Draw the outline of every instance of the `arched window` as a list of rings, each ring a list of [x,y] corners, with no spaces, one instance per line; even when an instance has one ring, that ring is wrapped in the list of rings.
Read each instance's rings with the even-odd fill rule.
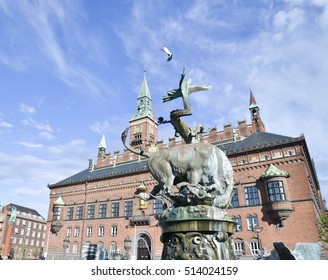
[[[250,231],[254,230],[253,229],[253,228],[258,227],[258,219],[257,215],[248,215],[247,218],[247,229]]]
[[[260,249],[259,242],[257,238],[252,238],[250,241],[250,249],[253,256],[256,255],[258,255],[260,251]]]
[[[234,252],[236,256],[244,255],[245,253],[244,247],[244,243],[242,239],[236,238],[238,239],[233,240],[234,248]]]
[[[72,253],[78,253],[78,247],[79,247],[77,242],[74,242],[72,248]]]
[[[117,251],[117,246],[116,242],[111,242],[110,247],[110,252],[111,254],[115,254]]]
[[[240,216],[233,216],[233,220],[236,222],[235,229],[234,227],[235,232],[243,231],[242,230],[242,221]]]

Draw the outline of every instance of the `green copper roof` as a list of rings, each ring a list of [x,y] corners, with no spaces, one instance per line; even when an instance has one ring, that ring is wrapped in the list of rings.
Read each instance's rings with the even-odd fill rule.
[[[54,205],[65,205],[65,203],[62,197],[60,195],[54,203]]]
[[[148,85],[146,78],[146,76],[144,76],[144,78],[139,90],[138,98],[147,97],[150,99],[151,99],[150,91]]]
[[[261,178],[265,178],[280,177],[288,177],[288,172],[281,170],[276,167],[272,164],[271,164],[266,171],[262,174]]]
[[[150,92],[146,78],[146,68],[144,71],[144,77],[143,81],[139,90],[137,101],[137,111],[131,121],[146,117],[148,117],[153,120],[152,107],[152,101]]]

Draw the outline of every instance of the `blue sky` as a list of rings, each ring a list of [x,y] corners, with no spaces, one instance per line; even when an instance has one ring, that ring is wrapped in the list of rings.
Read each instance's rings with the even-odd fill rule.
[[[261,116],[268,132],[296,137],[304,132],[311,155],[315,162],[323,194],[328,199],[328,154],[326,146],[327,133],[328,75],[327,53],[328,39],[328,2],[324,0],[246,1],[241,0],[229,1],[200,0],[190,1],[167,0],[57,1],[24,1],[0,0],[0,200],[1,204],[15,203],[36,209],[46,218],[48,210],[49,194],[48,183],[55,183],[88,167],[88,159],[95,159],[102,132],[106,136],[108,151],[123,150],[120,135],[136,111],[136,99],[143,77],[145,64],[147,68],[147,79],[157,116],[168,118],[170,110],[181,107],[181,99],[163,104],[160,99],[170,89],[177,87],[184,66],[186,75],[194,83],[211,84],[213,90],[192,94],[193,115],[186,120],[192,127],[199,122],[208,128],[216,127],[221,131],[228,122],[237,127],[237,121],[245,119],[250,122],[248,107],[250,86],[261,109]],[[159,138],[165,141],[174,135],[170,126],[160,126]],[[168,62],[164,53],[159,50],[165,44],[174,54],[172,61]]]

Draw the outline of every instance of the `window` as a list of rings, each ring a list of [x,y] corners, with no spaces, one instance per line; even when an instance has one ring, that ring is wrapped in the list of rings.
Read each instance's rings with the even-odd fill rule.
[[[235,226],[235,232],[242,231],[242,221],[240,217],[241,216],[236,216],[238,217],[233,217],[233,219],[237,224]]]
[[[98,232],[98,236],[103,237],[104,235],[104,230],[105,228],[102,224],[100,227],[99,225]]]
[[[72,227],[68,227],[67,230],[66,236],[68,237],[72,236]]]
[[[270,202],[285,200],[286,200],[285,192],[284,188],[283,181],[271,181],[267,183],[268,198]]]
[[[99,207],[99,218],[105,218],[106,216],[107,208],[107,204],[100,204]]]
[[[253,186],[249,187],[245,187],[244,192],[245,190],[245,199],[246,205],[259,205],[259,197],[258,190],[257,186]]]
[[[161,214],[163,211],[163,201],[159,199],[155,199],[154,201],[153,199],[153,214]]]
[[[74,207],[68,207],[67,212],[67,220],[73,220],[73,217]]]
[[[258,255],[260,251],[259,244],[258,240],[254,238],[250,241],[250,248],[252,255]]]
[[[76,242],[74,242],[72,248],[72,253],[78,253],[78,243]]]
[[[69,253],[70,249],[70,242],[68,242],[68,245],[66,249],[65,247],[65,252],[68,253]]]
[[[83,217],[83,206],[77,206],[76,219],[82,219]]]
[[[233,189],[231,201],[230,205],[232,206],[230,207],[237,207],[239,206],[238,193],[237,189]]]
[[[92,235],[92,226],[88,226],[87,229],[87,237],[91,237]]]
[[[87,218],[90,219],[94,219],[95,209],[95,205],[89,205],[88,208]]]
[[[114,202],[113,204],[112,202],[111,217],[118,217],[119,215],[119,202]]]
[[[251,230],[255,227],[258,227],[258,219],[256,215],[252,216],[248,216],[247,218],[247,222],[248,230],[251,231],[253,231]]]
[[[244,254],[244,243],[241,239],[238,239],[234,240],[234,249],[235,255],[239,256]]]
[[[125,204],[125,216],[127,217],[131,217],[133,212],[133,201],[126,201]]]
[[[61,207],[57,206],[54,207],[53,216],[53,220],[60,220],[61,216]]]
[[[111,236],[116,236],[117,234],[117,225],[113,225],[111,228]]]
[[[80,228],[79,227],[75,227],[74,230],[74,237],[78,237],[80,233]]]
[[[111,242],[110,247],[110,252],[111,254],[115,254],[117,251],[117,244],[115,242]]]

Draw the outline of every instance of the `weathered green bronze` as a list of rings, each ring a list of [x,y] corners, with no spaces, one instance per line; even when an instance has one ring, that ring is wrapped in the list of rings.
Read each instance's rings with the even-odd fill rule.
[[[199,134],[203,132],[203,126],[198,126],[193,130],[181,120],[182,116],[192,115],[192,109],[188,99],[191,92],[207,90],[212,86],[200,85],[191,86],[191,80],[185,81],[185,68],[180,79],[179,88],[168,91],[167,96],[163,96],[163,103],[182,96],[184,109],[171,111],[170,116],[170,121],[166,121],[162,118],[158,119],[160,124],[170,123],[174,126],[176,135],[179,134],[187,144],[153,152],[143,150],[138,154],[149,157],[148,164],[149,170],[158,183],[149,194],[144,192],[136,194],[141,199],[147,200],[161,196],[167,202],[168,206],[158,218],[159,224],[162,230],[161,240],[163,244],[162,260],[227,260],[234,259],[231,236],[232,236],[235,223],[229,215],[226,210],[230,202],[233,188],[233,171],[230,162],[224,153],[217,146],[199,141]],[[123,144],[131,151],[136,152],[125,145],[128,129],[122,133]]]

